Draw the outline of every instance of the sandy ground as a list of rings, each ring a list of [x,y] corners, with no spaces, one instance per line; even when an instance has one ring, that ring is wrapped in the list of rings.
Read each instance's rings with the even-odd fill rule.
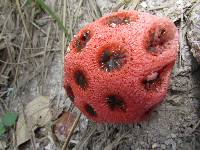
[[[180,49],[176,64],[173,71],[167,96],[163,103],[153,111],[151,117],[146,121],[140,124],[126,125],[120,125],[100,124],[89,121],[82,115],[79,123],[72,137],[68,147],[69,149],[100,150],[109,150],[113,149],[120,150],[166,149],[168,150],[185,149],[195,150],[200,149],[199,117],[200,113],[199,103],[200,95],[200,70],[197,62],[190,51],[190,47],[187,43],[186,35],[188,31],[193,29],[188,29],[189,15],[192,7],[196,2],[193,0],[153,0],[133,1],[125,5],[121,4],[119,1],[111,0],[90,0],[86,1],[82,0],[69,0],[67,9],[66,22],[69,33],[66,44],[70,41],[74,34],[88,23],[93,21],[105,14],[120,9],[134,9],[151,13],[160,16],[166,16],[172,19],[180,30]],[[27,40],[27,36],[15,4],[2,0],[0,7],[0,32],[0,53],[6,53],[7,59],[2,54],[1,59],[7,63],[2,63],[5,69],[0,73],[10,78],[9,82],[6,78],[6,96],[0,98],[6,102],[1,107],[1,113],[6,112],[5,106],[10,110],[18,112],[22,112],[24,106],[31,100],[40,95],[45,95],[50,96],[52,106],[52,110],[54,114],[65,108],[73,107],[68,99],[62,86],[63,82],[62,75],[62,34],[52,19],[43,12],[37,13],[37,9],[33,9],[35,6],[27,6],[22,7],[30,36],[30,40]],[[60,13],[62,6],[61,1],[48,0],[47,4],[56,10]],[[27,21],[27,15],[31,18],[33,13],[37,14],[32,19],[33,22]],[[9,149],[16,148],[16,144],[12,143]],[[52,144],[51,149],[60,149]],[[10,135],[6,142],[13,140]],[[30,144],[23,149],[28,149],[32,146]],[[11,130],[8,135],[13,134],[15,130]],[[74,107],[73,112],[79,112]],[[37,148],[42,150],[42,145]],[[7,52],[5,48],[10,48]],[[9,22],[5,25],[5,21]],[[33,23],[37,24],[36,27]]]

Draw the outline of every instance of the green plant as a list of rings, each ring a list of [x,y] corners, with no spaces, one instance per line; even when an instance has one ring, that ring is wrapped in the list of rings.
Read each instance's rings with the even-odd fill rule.
[[[17,113],[11,112],[6,112],[2,118],[0,120],[0,136],[4,134],[6,132],[6,128],[11,127],[14,125],[15,125],[18,115]]]

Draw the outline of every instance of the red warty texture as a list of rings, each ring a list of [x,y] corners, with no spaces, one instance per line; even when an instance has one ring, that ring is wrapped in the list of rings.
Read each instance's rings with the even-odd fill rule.
[[[88,118],[98,122],[121,123],[134,123],[142,121],[147,118],[153,108],[163,101],[166,95],[170,76],[176,58],[178,47],[178,34],[177,29],[175,26],[169,19],[155,16],[145,13],[134,11],[123,11],[110,14],[101,18],[98,20],[85,26],[73,39],[69,46],[70,52],[65,57],[65,73],[64,86],[69,97],[74,103]]]

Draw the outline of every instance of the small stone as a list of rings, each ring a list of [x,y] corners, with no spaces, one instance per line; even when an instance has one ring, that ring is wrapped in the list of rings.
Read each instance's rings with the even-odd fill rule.
[[[161,144],[161,149],[166,149],[166,145],[165,144]]]
[[[171,136],[171,138],[174,138],[172,139],[176,138],[176,134],[172,133]]]
[[[146,2],[142,2],[140,5],[144,8],[147,8],[148,6]]]
[[[160,144],[156,143],[155,143],[152,145],[152,149],[159,148],[160,146]]]

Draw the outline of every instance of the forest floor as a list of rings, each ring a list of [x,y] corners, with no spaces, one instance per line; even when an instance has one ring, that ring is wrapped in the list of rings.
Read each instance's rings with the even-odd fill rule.
[[[195,0],[89,0],[45,0],[45,3],[62,21],[67,30],[66,34],[52,15],[47,8],[44,8],[37,4],[38,0],[33,1],[31,0],[14,1],[0,0],[0,106],[0,118],[7,112],[17,112],[19,116],[15,126],[6,128],[6,132],[0,136],[0,149],[40,149],[51,150],[68,149],[101,150],[134,150],[153,149],[174,150],[178,149],[185,150],[195,150],[200,149],[200,132],[199,128],[200,120],[200,69],[196,60],[193,56],[190,50],[192,48],[188,44],[187,33],[195,30],[190,25],[192,12],[195,7],[200,7],[199,1]],[[174,67],[167,96],[164,102],[152,112],[151,117],[146,121],[140,124],[124,125],[101,124],[90,121],[83,115],[80,116],[79,110],[73,106],[66,95],[63,85],[63,59],[69,42],[72,38],[82,27],[108,13],[122,9],[129,10],[138,10],[160,16],[166,16],[172,19],[179,29],[180,43],[180,49],[176,64]],[[72,126],[73,132],[67,131],[67,138],[59,139],[56,135],[54,125],[57,119],[64,111],[71,112],[73,117],[69,126]],[[197,18],[200,26],[200,12],[197,12]],[[35,99],[40,102],[33,105]],[[23,126],[29,126],[26,130]],[[48,105],[43,106],[43,102]]]

